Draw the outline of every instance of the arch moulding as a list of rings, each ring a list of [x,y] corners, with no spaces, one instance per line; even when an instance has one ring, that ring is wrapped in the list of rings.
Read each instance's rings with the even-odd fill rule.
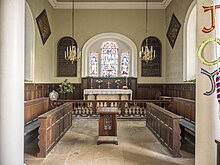
[[[130,67],[131,67],[129,75],[131,77],[137,77],[137,48],[133,41],[126,36],[118,33],[101,33],[91,38],[83,45],[82,50],[82,58],[81,56],[82,62],[82,77],[86,77],[89,76],[89,72],[88,74],[89,68],[89,56],[88,56],[90,52],[92,47],[98,43],[100,43],[107,40],[110,40],[122,43],[124,45],[130,50],[131,57],[130,61],[131,61]]]

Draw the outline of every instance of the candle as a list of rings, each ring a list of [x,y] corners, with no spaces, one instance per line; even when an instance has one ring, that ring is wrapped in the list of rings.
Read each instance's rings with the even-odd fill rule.
[[[93,87],[93,78],[91,76],[91,90]]]

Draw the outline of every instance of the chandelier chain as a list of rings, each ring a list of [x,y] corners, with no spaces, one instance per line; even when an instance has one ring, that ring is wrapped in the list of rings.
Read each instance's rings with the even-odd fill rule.
[[[148,13],[147,7],[148,9],[147,5],[148,7],[148,0],[146,0],[145,5],[146,5],[145,8],[145,28],[146,32],[144,41],[142,43],[141,50],[139,55],[140,59],[146,62],[148,62],[154,60],[156,56],[155,53],[155,49],[154,51],[152,44],[149,48],[148,33],[148,25],[147,27],[148,16],[147,11]]]

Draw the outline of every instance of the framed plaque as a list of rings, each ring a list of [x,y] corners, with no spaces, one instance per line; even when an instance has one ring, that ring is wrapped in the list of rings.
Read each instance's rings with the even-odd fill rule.
[[[142,42],[142,45],[148,45],[149,49],[152,46],[155,51],[155,59],[151,61],[145,62],[147,61],[142,60],[141,63],[141,76],[144,77],[161,77],[161,47],[161,43],[159,39],[155,37],[151,36],[150,36]]]
[[[43,44],[45,44],[45,43],[51,34],[51,31],[48,19],[45,8],[36,19],[38,27],[41,37]]]
[[[77,77],[77,61],[71,62],[66,60],[65,57],[65,53],[64,53],[68,46],[75,45],[77,48],[77,44],[75,40],[71,37],[63,37],[58,41],[57,48],[57,77]]]
[[[168,30],[166,35],[171,46],[173,48],[177,38],[179,31],[181,27],[181,25],[177,18],[176,18],[175,14],[173,14],[170,22]]]

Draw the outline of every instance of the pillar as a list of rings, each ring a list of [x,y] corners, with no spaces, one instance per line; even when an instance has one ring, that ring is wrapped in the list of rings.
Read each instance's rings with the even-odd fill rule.
[[[25,6],[25,0],[0,0],[0,165],[24,165],[24,99],[24,40]]]
[[[196,140],[195,147],[196,145],[195,154],[195,165],[215,165],[217,159],[216,155],[217,147],[216,149],[215,139],[220,139],[220,121],[219,117],[220,113],[220,108],[217,97],[216,82],[217,69],[220,65],[217,59],[220,57],[220,49],[216,49],[219,44],[216,38],[220,38],[220,22],[218,21],[220,18],[220,9],[211,10],[214,5],[220,5],[220,0],[197,0],[197,46],[198,50],[197,54],[198,58],[198,62],[196,82]],[[202,6],[212,6],[208,8]],[[212,18],[214,18],[214,22]]]

